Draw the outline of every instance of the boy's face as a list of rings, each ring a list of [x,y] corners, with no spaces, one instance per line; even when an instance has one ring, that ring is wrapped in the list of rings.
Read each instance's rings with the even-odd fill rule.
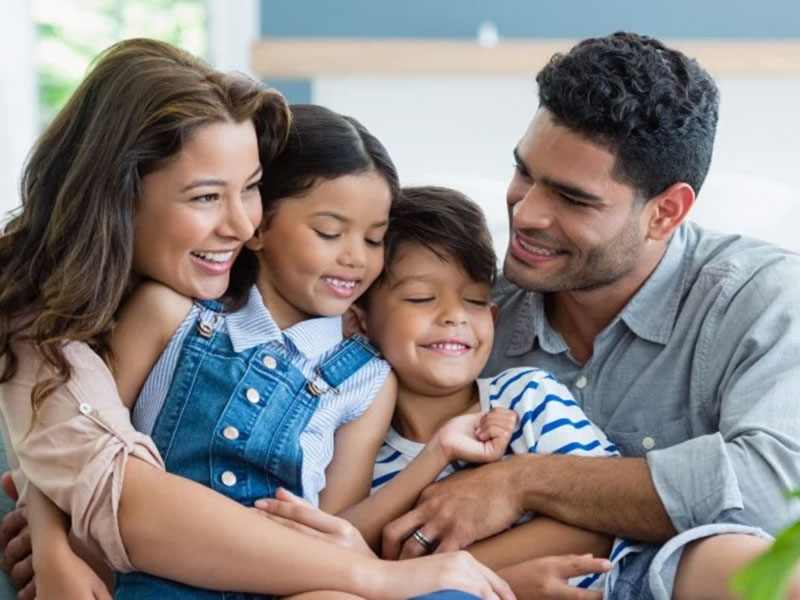
[[[474,282],[453,259],[444,261],[424,246],[408,244],[400,248],[387,278],[370,293],[368,313],[366,317],[367,332],[396,372],[401,385],[410,391],[433,396],[448,394],[473,383],[486,363],[493,343],[495,306],[491,304],[491,286]]]

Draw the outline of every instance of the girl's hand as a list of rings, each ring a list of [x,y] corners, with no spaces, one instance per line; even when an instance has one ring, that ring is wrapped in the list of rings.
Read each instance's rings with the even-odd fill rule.
[[[35,587],[35,600],[113,600],[104,582],[85,562],[69,549],[60,549],[49,551],[42,557],[35,556],[35,575],[33,583]]]
[[[433,592],[438,590],[455,589],[471,593],[485,600],[515,600],[514,592],[502,578],[475,559],[465,551],[455,552],[438,554],[398,562],[382,561],[378,570],[374,593],[366,594],[370,598],[392,600],[400,600]]]
[[[496,461],[502,457],[518,421],[518,416],[516,412],[505,408],[495,408],[487,412],[462,415],[454,418],[449,421],[439,430],[434,438],[439,444],[449,461],[458,460],[475,463],[482,463]]]
[[[611,564],[607,559],[594,557],[589,554],[583,556],[573,555],[551,556],[526,561],[501,570],[500,573],[511,585],[520,598],[534,598],[538,600],[602,600],[603,594],[601,590],[588,590],[570,586],[568,580],[573,577],[590,575],[594,573],[605,573],[611,569]]]
[[[344,519],[325,512],[315,507],[304,499],[296,496],[283,488],[278,488],[275,499],[264,499],[256,501],[255,507],[269,517],[286,526],[301,532],[359,552],[370,556],[374,554],[358,530],[350,523]]]

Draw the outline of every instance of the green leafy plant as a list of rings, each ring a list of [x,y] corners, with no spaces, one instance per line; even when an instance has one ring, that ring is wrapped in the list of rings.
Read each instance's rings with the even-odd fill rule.
[[[732,589],[746,600],[782,600],[785,596],[790,578],[800,561],[800,520],[779,534],[770,548],[738,573],[731,582]],[[800,499],[800,489],[787,496]]]

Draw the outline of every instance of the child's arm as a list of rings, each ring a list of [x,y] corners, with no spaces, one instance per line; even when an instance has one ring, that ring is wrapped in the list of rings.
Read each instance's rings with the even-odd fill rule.
[[[382,530],[385,524],[411,509],[419,494],[430,483],[444,470],[449,462],[456,460],[471,462],[489,462],[500,458],[507,446],[517,418],[515,413],[506,409],[499,409],[488,412],[463,415],[452,419],[440,429],[410,464],[375,493],[339,514],[356,526],[372,549],[377,549],[380,544]]]
[[[181,295],[161,284],[153,282],[144,282],[136,289],[120,311],[111,339],[111,345],[113,356],[113,372],[120,396],[127,407],[132,407],[144,382],[174,333],[189,312],[192,306],[192,300]]]
[[[574,554],[580,555],[589,554],[600,557],[608,557],[611,550],[613,537],[605,534],[587,530],[560,522],[545,516],[539,516],[530,521],[475,543],[466,549],[481,562],[496,571],[529,560],[548,556]]]
[[[84,561],[73,552],[68,539],[69,522],[67,516],[43,494],[35,487],[29,484],[27,496],[28,515],[32,546],[33,566],[35,574],[36,596],[38,600],[49,600],[58,598],[60,600],[110,600],[111,596],[104,582]]]
[[[344,509],[355,504],[367,496],[370,490],[374,460],[389,425],[394,409],[397,390],[396,376],[390,371],[383,385],[366,411],[357,419],[338,428],[336,433],[333,458],[326,470],[326,485],[320,496],[320,508],[332,514],[337,514]]]

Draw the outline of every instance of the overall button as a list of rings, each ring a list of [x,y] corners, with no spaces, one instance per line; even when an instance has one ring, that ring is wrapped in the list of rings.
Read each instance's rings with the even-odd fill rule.
[[[652,450],[655,446],[655,440],[651,437],[647,437],[643,438],[642,443],[643,448],[647,450]]]
[[[224,471],[221,476],[221,481],[225,486],[230,487],[237,483],[237,477],[233,472],[229,471]]]
[[[234,440],[238,439],[239,435],[239,431],[236,427],[230,426],[226,426],[223,431],[223,435],[226,439],[230,440]]]
[[[258,391],[254,388],[248,388],[246,391],[246,397],[248,401],[254,404],[258,403],[260,399],[260,395]]]
[[[585,376],[581,376],[576,380],[574,385],[579,389],[581,389],[585,388],[588,382]]]
[[[268,369],[272,370],[276,368],[277,364],[277,362],[275,358],[271,356],[267,355],[262,360],[263,365]]]

